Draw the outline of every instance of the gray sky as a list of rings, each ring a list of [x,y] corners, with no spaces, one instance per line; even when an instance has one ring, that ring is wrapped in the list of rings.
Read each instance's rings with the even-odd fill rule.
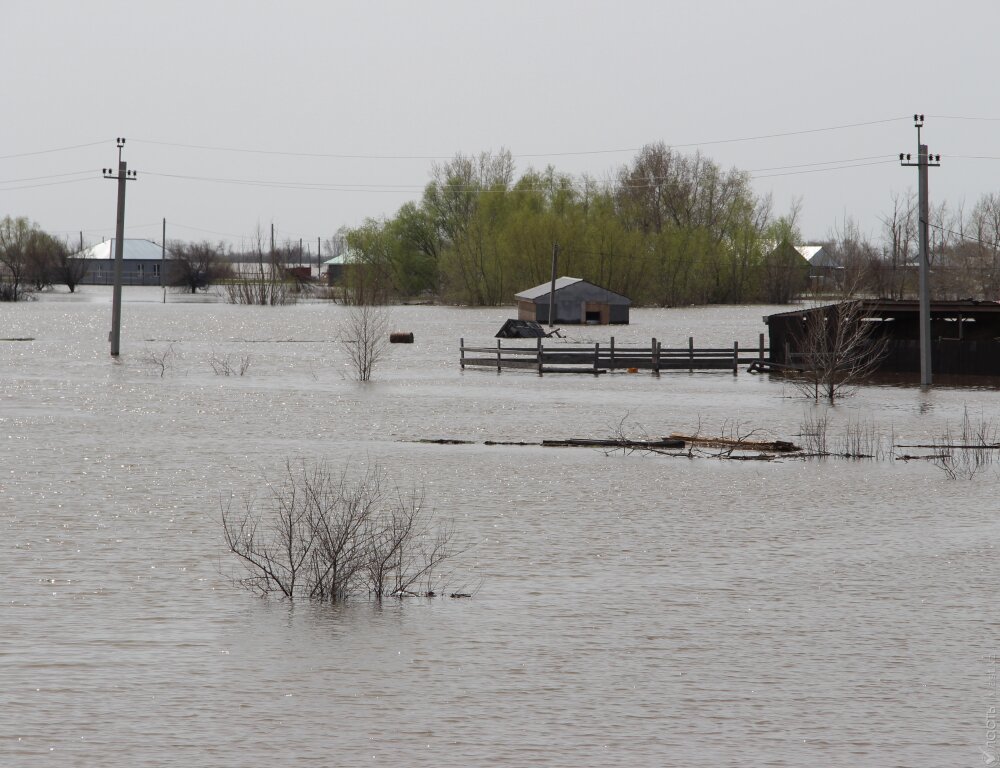
[[[140,178],[128,187],[127,236],[159,239],[162,217],[168,221],[168,239],[223,239],[237,243],[274,223],[279,240],[304,238],[309,245],[367,217],[391,216],[404,201],[418,199],[435,159],[507,147],[515,155],[518,172],[551,164],[562,171],[605,179],[647,143],[658,141],[752,172],[758,193],[772,193],[777,214],[801,197],[801,228],[806,239],[823,238],[848,215],[874,235],[893,194],[916,189],[916,168],[899,168],[898,152],[917,152],[912,113],[927,115],[923,138],[944,162],[931,172],[931,202],[971,207],[983,193],[1000,192],[1000,107],[995,106],[1000,3],[875,0],[856,2],[677,0],[450,2],[234,2],[174,0],[168,3],[6,0],[0,37],[4,105],[0,125],[0,215],[26,215],[49,231],[97,241],[114,233],[115,183],[100,178],[100,169],[116,163],[115,136],[126,136],[125,158]]]

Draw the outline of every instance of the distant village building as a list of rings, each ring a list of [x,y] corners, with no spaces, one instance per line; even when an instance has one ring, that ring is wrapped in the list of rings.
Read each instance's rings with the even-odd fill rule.
[[[844,268],[825,246],[819,245],[800,245],[795,248],[809,264],[809,273],[810,287],[814,292],[835,289],[841,286]]]
[[[122,285],[161,285],[162,253],[161,245],[147,239],[123,238]],[[74,258],[84,258],[87,264],[87,270],[81,284],[110,285],[114,283],[115,255],[115,239],[113,238],[86,249]]]
[[[323,262],[323,267],[325,268],[327,285],[332,287],[336,285],[342,285],[349,267],[357,262],[358,259],[354,251],[345,248],[337,255]]]
[[[554,315],[553,322],[561,324],[629,324],[630,299],[580,278],[562,276],[555,281]],[[552,289],[550,281],[515,294],[519,320],[548,323]]]

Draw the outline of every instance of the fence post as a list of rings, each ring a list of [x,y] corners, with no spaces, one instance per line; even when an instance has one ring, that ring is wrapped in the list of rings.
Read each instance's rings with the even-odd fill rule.
[[[460,340],[460,366],[461,370],[464,370],[465,364],[465,357],[464,340],[463,336]]]
[[[614,370],[616,369],[615,360],[615,340],[613,336],[610,339],[610,363],[609,365],[610,369]]]
[[[651,340],[650,357],[650,365],[652,373],[658,373],[656,354],[657,339],[654,336]]]
[[[783,361],[785,365],[790,365],[791,361],[790,345],[787,339],[784,343],[784,361]]]
[[[694,368],[694,347],[693,336],[689,336],[688,344],[689,348],[689,373],[692,373]]]
[[[734,376],[738,374],[739,350],[739,346],[738,341],[734,341],[733,350],[733,365],[732,372]]]
[[[501,371],[501,340],[498,339],[497,344],[497,372],[500,373]]]
[[[536,358],[537,366],[537,370],[538,376],[542,376],[543,372],[542,359],[542,340],[540,336],[537,340]]]
[[[656,374],[659,378],[661,368],[661,364],[662,342],[657,341],[656,346]]]
[[[594,376],[598,375],[599,371],[599,343],[595,343],[594,350]]]
[[[764,341],[764,333],[759,333],[759,360],[762,364],[765,359],[764,348],[765,350]]]

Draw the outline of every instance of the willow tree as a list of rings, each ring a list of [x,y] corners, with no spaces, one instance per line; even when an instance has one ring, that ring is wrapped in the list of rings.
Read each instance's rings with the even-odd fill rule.
[[[739,273],[733,281],[732,245],[736,232],[747,225],[746,212],[762,208],[751,188],[749,174],[734,169],[727,171],[700,154],[682,155],[661,142],[644,146],[632,163],[619,171],[616,188],[619,211],[626,225],[643,233],[651,241],[656,281],[656,304],[673,304],[694,301],[731,301],[746,300],[733,287],[745,282]]]

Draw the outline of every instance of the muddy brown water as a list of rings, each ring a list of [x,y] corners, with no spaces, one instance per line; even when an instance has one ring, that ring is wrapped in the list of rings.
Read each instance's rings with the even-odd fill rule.
[[[608,436],[621,424],[641,434],[746,432],[795,441],[805,416],[829,415],[831,440],[850,423],[874,423],[903,443],[927,442],[964,418],[998,419],[998,393],[987,387],[867,386],[832,409],[814,406],[777,378],[723,372],[568,376],[458,369],[458,338],[489,343],[510,309],[394,308],[392,329],[415,333],[414,345],[395,345],[370,384],[353,382],[336,334],[346,310],[326,303],[257,309],[126,288],[120,361],[108,358],[109,291],[88,287],[22,304],[0,304],[0,336],[34,340],[0,342],[0,597],[0,765],[193,765],[631,766],[972,765],[997,752],[989,721],[999,702],[996,672],[1000,516],[996,467],[956,481],[927,461],[778,460],[767,464],[481,443]],[[470,550],[455,563],[452,583],[476,592],[472,600],[422,599],[330,606],[257,599],[233,586],[218,524],[220,497],[262,490],[288,458],[386,466],[402,486],[422,488],[437,514],[452,519]],[[767,307],[634,310],[632,325],[613,329],[618,343],[755,343]],[[209,360],[226,354],[252,359],[245,377],[215,375]],[[568,329],[575,341],[607,341],[609,328]],[[414,442],[425,437],[472,440],[473,444],[433,445]],[[171,350],[163,377],[148,359]]]

